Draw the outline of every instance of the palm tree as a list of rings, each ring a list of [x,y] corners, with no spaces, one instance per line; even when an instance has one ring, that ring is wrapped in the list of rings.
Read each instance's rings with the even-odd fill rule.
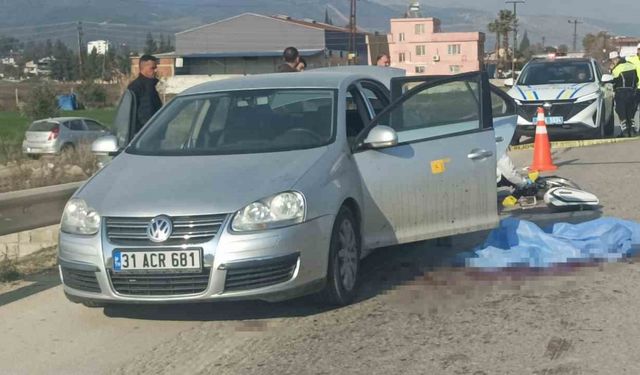
[[[509,33],[513,31],[515,26],[516,18],[511,10],[500,10],[498,16],[497,20],[502,37],[503,47],[505,50],[505,54],[509,55],[508,54],[509,48]]]
[[[489,32],[494,33],[496,34],[495,55],[498,60],[500,58],[499,51],[501,43],[500,44],[501,38],[501,29],[498,20],[493,20],[495,21],[490,22],[487,27]]]

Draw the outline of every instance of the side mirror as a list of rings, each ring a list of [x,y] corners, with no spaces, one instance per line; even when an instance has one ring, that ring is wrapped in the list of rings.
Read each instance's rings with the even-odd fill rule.
[[[384,125],[378,125],[371,129],[363,143],[365,147],[373,149],[378,149],[396,146],[398,143],[398,138],[397,134],[394,129],[388,126]]]
[[[601,79],[602,83],[610,83],[614,81],[614,77],[612,75],[608,74],[603,74]]]
[[[509,78],[504,80],[504,85],[507,87],[513,87],[515,84],[515,82],[513,78]]]
[[[91,150],[94,154],[101,155],[113,155],[119,152],[118,145],[116,136],[112,135],[108,135],[99,138],[95,140],[92,144]]]

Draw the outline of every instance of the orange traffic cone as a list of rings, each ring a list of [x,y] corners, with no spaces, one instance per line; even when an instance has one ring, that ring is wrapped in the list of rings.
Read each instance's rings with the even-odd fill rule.
[[[537,116],[537,122],[534,146],[534,154],[533,163],[529,169],[532,171],[536,171],[540,172],[557,170],[557,166],[554,166],[551,155],[551,148],[547,130],[545,120],[545,113],[543,107],[538,107]]]

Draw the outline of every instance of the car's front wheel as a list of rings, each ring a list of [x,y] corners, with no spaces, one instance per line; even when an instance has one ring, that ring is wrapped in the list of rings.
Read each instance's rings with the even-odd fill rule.
[[[356,294],[360,261],[361,245],[361,241],[358,224],[354,214],[350,208],[343,206],[340,210],[334,223],[330,244],[326,286],[322,293],[323,300],[332,305],[343,306],[352,302]]]

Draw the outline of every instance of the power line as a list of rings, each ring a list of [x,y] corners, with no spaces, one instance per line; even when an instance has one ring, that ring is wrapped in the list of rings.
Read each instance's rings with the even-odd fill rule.
[[[572,20],[568,20],[568,23],[573,23],[574,25],[573,45],[573,52],[577,52],[577,25],[580,24],[584,23],[576,19]]]
[[[515,79],[515,72],[517,41],[517,28],[518,24],[517,17],[517,5],[526,3],[524,0],[508,0],[504,2],[508,4],[513,4],[514,24],[514,40],[513,45],[512,68],[512,79],[516,80]]]

